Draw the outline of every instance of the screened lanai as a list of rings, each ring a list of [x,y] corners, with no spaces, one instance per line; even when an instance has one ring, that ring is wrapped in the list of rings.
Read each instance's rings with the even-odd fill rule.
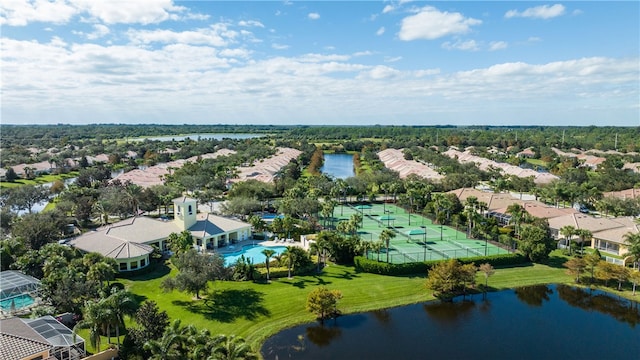
[[[74,335],[72,331],[53,317],[48,315],[35,319],[24,319],[23,321],[36,332],[50,343],[54,348],[51,353],[59,360],[78,360],[85,357],[85,344],[84,339],[77,335]]]
[[[3,310],[7,310],[12,303],[19,308],[27,306],[25,299],[27,296],[31,299],[35,298],[40,286],[40,281],[33,277],[14,270],[8,270],[0,272],[0,304]],[[24,304],[26,306],[20,306]]]

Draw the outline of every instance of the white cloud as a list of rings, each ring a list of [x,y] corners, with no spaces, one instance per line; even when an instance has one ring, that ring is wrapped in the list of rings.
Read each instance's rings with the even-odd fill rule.
[[[239,26],[248,27],[257,27],[264,28],[264,26],[261,22],[254,20],[242,20],[244,21],[239,21],[238,24]]]
[[[0,2],[0,25],[19,26],[24,26],[31,22],[43,22],[60,24],[68,22],[74,15],[78,13],[78,9],[64,0],[44,1],[31,1],[8,0]]]
[[[384,34],[385,32],[385,27],[381,27],[376,31],[376,35],[378,35],[379,36]]]
[[[354,57],[367,56],[373,55],[373,52],[366,50],[368,51],[362,51],[353,53],[353,55]]]
[[[369,70],[361,73],[360,77],[368,78],[372,79],[377,80],[389,79],[400,75],[401,72],[393,68],[381,65],[378,65]]]
[[[504,41],[491,41],[489,45],[489,51],[493,51],[505,49],[508,47],[508,43]]]
[[[453,43],[448,41],[442,44],[442,48],[449,50],[475,51],[479,50],[479,46],[477,42],[474,40],[470,40],[464,41],[458,40],[454,42]]]
[[[393,5],[387,4],[389,5],[387,5],[383,8],[382,13],[385,14],[391,12],[395,9]]]
[[[320,14],[318,13],[313,12],[308,14],[308,18],[312,20],[316,20],[320,18]]]
[[[277,50],[284,50],[289,49],[289,47],[291,46],[282,44],[274,43],[270,46],[274,49]]]
[[[560,4],[555,4],[553,5],[544,5],[528,8],[524,11],[512,10],[507,11],[504,16],[507,18],[521,17],[525,18],[548,19],[563,15],[565,12],[565,7]]]
[[[228,29],[227,24],[215,24],[207,28],[190,31],[177,32],[170,30],[145,30],[129,29],[126,33],[132,43],[137,44],[163,43],[165,44],[176,43],[217,46],[219,47],[228,45],[231,40],[236,37],[238,33]]]
[[[203,14],[191,13],[186,7],[174,5],[172,0],[117,1],[75,0],[38,0],[32,1],[22,0],[6,0],[0,3],[0,24],[12,26],[24,26],[31,22],[44,22],[60,24],[69,22],[76,15],[87,15],[90,21],[111,24],[123,23],[130,24],[138,23],[145,24],[157,23],[167,20],[206,20],[210,16]]]
[[[457,12],[442,12],[431,6],[428,6],[421,9],[414,15],[409,16],[403,19],[401,23],[401,28],[398,35],[401,40],[408,41],[421,39],[432,40],[449,35],[458,34],[463,34],[469,32],[472,26],[479,25],[483,21],[472,18],[467,18]]]
[[[539,37],[532,36],[527,39],[528,42],[539,42],[543,40]]]
[[[587,58],[536,64],[523,62],[502,63],[467,71],[442,73],[439,69],[401,70],[388,66],[367,64],[354,54],[305,54],[297,57],[253,58],[254,54],[245,49],[221,49],[214,46],[173,43],[151,48],[139,45],[107,46],[92,44],[68,44],[57,37],[46,43],[0,38],[3,89],[2,114],[5,123],[43,123],[43,113],[49,122],[81,123],[98,122],[138,123],[142,122],[175,123],[176,119],[188,123],[209,122],[214,111],[217,119],[231,123],[273,123],[275,118],[280,123],[326,124],[334,118],[344,123],[392,123],[400,118],[403,124],[420,124],[426,117],[433,123],[451,123],[441,115],[450,111],[453,123],[489,118],[497,122],[485,109],[497,109],[499,115],[508,108],[522,123],[535,124],[556,122],[572,109],[592,106],[603,110],[595,114],[585,111],[580,113],[580,125],[608,115],[637,125],[638,78],[640,74],[638,59]],[[504,118],[505,123],[514,125],[514,120]]]
[[[110,29],[106,26],[101,24],[95,24],[93,25],[94,31],[91,33],[87,34],[87,38],[91,40],[103,37],[110,33]]]
[[[388,56],[384,58],[384,62],[388,63],[395,62],[402,60],[403,58],[402,56],[390,57],[389,58]]]

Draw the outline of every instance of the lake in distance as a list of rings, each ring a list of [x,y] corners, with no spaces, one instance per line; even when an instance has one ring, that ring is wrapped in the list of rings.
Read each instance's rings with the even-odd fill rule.
[[[640,358],[640,312],[638,304],[603,292],[562,285],[532,286],[487,294],[485,301],[480,293],[464,299],[458,298],[452,303],[431,302],[344,316],[325,321],[324,326],[317,322],[284,330],[268,339],[260,350],[265,359],[455,359],[582,359],[623,359]]]
[[[320,170],[323,173],[331,176],[335,178],[344,179],[355,176],[354,169],[353,158],[353,154],[339,153],[332,154],[324,154],[324,161],[323,165]]]
[[[195,133],[197,134],[177,135],[172,135],[152,137],[136,138],[131,140],[142,141],[146,140],[155,141],[183,141],[188,138],[195,141],[200,140],[207,140],[211,139],[220,140],[227,138],[237,140],[247,139],[260,137],[265,135],[259,134],[231,133]]]

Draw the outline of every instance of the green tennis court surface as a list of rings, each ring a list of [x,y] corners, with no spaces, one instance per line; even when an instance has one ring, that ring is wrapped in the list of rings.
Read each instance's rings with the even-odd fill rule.
[[[462,258],[509,253],[508,251],[483,240],[467,239],[465,233],[449,227],[431,223],[431,219],[415,214],[410,214],[403,209],[391,204],[339,205],[334,208],[333,219],[327,219],[327,224],[335,225],[342,221],[349,220],[352,215],[357,213],[362,215],[362,222],[357,232],[364,241],[378,242],[381,231],[387,228],[393,230],[397,235],[390,241],[389,262],[398,263],[446,259],[451,258]],[[371,259],[380,259],[380,261],[387,261],[386,248],[379,253],[370,251],[367,256]]]

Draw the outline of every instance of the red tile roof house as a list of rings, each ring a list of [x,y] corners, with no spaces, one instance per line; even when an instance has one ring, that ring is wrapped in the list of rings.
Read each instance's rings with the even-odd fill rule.
[[[591,243],[586,245],[599,250],[606,256],[606,253],[624,257],[628,251],[625,242],[625,235],[629,233],[635,234],[640,232],[640,224],[636,223],[632,217],[621,217],[615,218],[595,217],[591,215],[583,214],[572,208],[556,208],[537,201],[524,201],[513,198],[509,193],[492,193],[469,188],[461,188],[449,192],[455,194],[463,204],[468,197],[473,196],[487,204],[487,213],[503,220],[501,225],[506,225],[509,215],[505,216],[507,206],[517,202],[522,205],[528,213],[535,217],[547,219],[552,236],[557,240],[561,241],[565,239],[560,233],[560,229],[565,226],[572,226],[577,229],[586,229],[592,232],[593,237]],[[625,257],[625,263],[631,261],[630,257]]]
[[[516,157],[527,158],[532,158],[535,156],[535,152],[530,148],[528,148],[521,151],[516,154]]]
[[[224,246],[249,239],[251,235],[251,225],[240,221],[207,213],[197,213],[197,203],[195,199],[184,197],[173,199],[175,214],[174,220],[165,221],[143,216],[135,217],[118,222],[81,235],[69,241],[68,244],[85,252],[96,252],[116,260],[119,265],[119,270],[123,272],[141,269],[149,265],[149,259],[154,250],[153,245],[163,251],[167,250],[167,238],[172,233],[179,233],[185,230],[191,231],[194,247],[200,251],[208,249],[217,249]]]

